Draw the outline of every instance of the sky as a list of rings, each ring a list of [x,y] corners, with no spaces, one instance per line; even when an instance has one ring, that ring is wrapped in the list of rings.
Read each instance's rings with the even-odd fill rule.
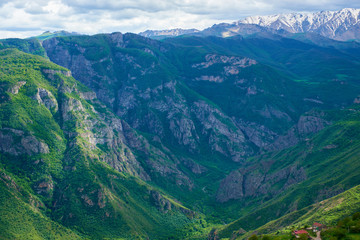
[[[311,12],[325,10],[339,10],[343,8],[360,8],[360,0],[238,0],[125,0],[0,0],[0,39],[13,37],[24,38],[38,35],[46,31],[54,31],[63,30],[85,34],[120,32],[124,33],[129,32],[138,33],[148,29],[155,30],[179,28],[195,28],[201,30],[217,23],[237,21],[248,16],[298,12]]]

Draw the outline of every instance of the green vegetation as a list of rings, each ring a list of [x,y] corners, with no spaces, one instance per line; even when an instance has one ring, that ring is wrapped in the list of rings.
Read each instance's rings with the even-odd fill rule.
[[[37,55],[44,57],[46,57],[46,52],[37,39],[17,39],[13,38],[15,39],[4,39],[0,40],[0,49],[15,48],[21,51]]]
[[[352,216],[344,218],[338,222],[336,227],[331,228],[321,232],[321,235],[322,239],[326,240],[333,239],[358,239],[360,236],[360,212],[355,212]]]
[[[73,32],[72,33],[64,31],[57,31],[53,32],[47,31],[37,36],[29,38],[32,39],[38,39],[40,41],[44,41],[48,39],[54,38],[55,37],[70,36],[77,35],[81,35]]]
[[[0,237],[6,239],[35,239],[118,238],[149,237],[158,239],[188,235],[183,229],[193,221],[191,211],[166,196],[172,207],[168,211],[164,212],[157,208],[150,194],[153,188],[137,178],[129,176],[126,172],[120,173],[101,161],[114,150],[104,143],[94,147],[89,141],[88,134],[98,134],[110,124],[93,110],[92,101],[86,101],[79,95],[90,90],[71,77],[63,75],[67,70],[52,63],[47,60],[12,49],[0,51],[1,69],[0,73],[3,95],[0,110],[1,137],[8,140],[10,145],[1,145],[3,151],[0,156],[0,214],[1,218],[0,229]],[[97,128],[91,129],[91,121],[97,121]],[[130,151],[124,144],[119,151]],[[117,118],[108,111],[108,117]],[[199,227],[194,233],[208,225]],[[37,96],[41,90],[41,95]]]
[[[359,172],[353,170],[360,167],[358,159],[360,146],[360,143],[358,139],[360,126],[359,117],[359,106],[353,106],[352,108],[328,113],[328,119],[336,122],[306,141],[294,147],[278,152],[271,153],[249,160],[254,164],[263,164],[270,160],[276,162],[272,166],[272,172],[284,168],[289,165],[293,164],[304,167],[307,173],[307,180],[304,181],[291,187],[276,197],[266,202],[262,207],[258,208],[253,212],[231,223],[220,232],[220,236],[227,236],[238,229],[253,230],[263,225],[265,225],[257,231],[267,233],[292,225],[296,224],[297,226],[309,224],[313,221],[323,221],[321,222],[332,224],[340,218],[357,210],[358,206],[359,188],[357,187],[336,197],[327,204],[327,196],[337,195],[338,193],[357,185],[360,180]],[[335,208],[333,213],[330,206],[338,206],[340,209]],[[283,215],[285,216],[275,221],[269,222]],[[292,208],[301,209],[293,212]],[[327,211],[323,212],[322,204]],[[320,202],[320,203],[310,206],[311,204]],[[258,220],[256,216],[262,216]]]
[[[337,222],[345,217],[350,215],[360,210],[360,186],[356,186],[340,194],[333,197],[312,205],[285,215],[282,217],[266,224],[255,230],[259,234],[275,234],[273,233],[282,234],[287,233],[294,229],[300,229],[306,226],[312,226],[313,222],[318,222],[323,224],[327,226],[335,226]],[[247,235],[242,236],[245,238]]]
[[[0,238],[9,239],[97,239],[206,239],[209,233],[224,238],[249,238],[253,240],[288,239],[290,230],[310,225],[315,221],[330,225],[359,210],[360,157],[360,108],[357,104],[350,106],[360,91],[359,57],[344,51],[319,47],[288,39],[272,40],[249,36],[245,38],[207,38],[185,37],[156,41],[131,34],[100,34],[93,36],[74,36],[63,33],[55,39],[56,34],[46,33],[34,39],[8,39],[0,41],[0,165]],[[282,179],[266,189],[265,194],[256,194],[221,203],[216,200],[220,182],[234,170],[252,169],[253,175],[262,174],[279,176],[292,166],[306,173],[306,179],[296,183]],[[302,128],[314,128],[304,134],[294,131],[296,146],[273,152],[265,150],[280,136],[299,126],[298,118],[314,115],[328,127],[315,134],[318,124],[310,121]],[[347,225],[346,237],[357,239],[355,220],[340,222],[338,228],[328,232],[328,238],[341,238]],[[247,67],[232,66],[228,61],[242,61],[245,57],[255,59],[257,63]],[[206,56],[215,54],[222,59],[218,64],[207,63]],[[45,59],[46,55],[72,70],[73,78],[68,70]],[[235,161],[231,158],[238,153],[244,154]],[[93,89],[103,102],[98,101]],[[121,121],[115,114],[122,116]]]

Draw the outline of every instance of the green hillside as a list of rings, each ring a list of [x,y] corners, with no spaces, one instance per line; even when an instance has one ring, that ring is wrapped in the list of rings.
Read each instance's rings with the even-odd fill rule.
[[[330,211],[328,215],[322,214],[320,206],[326,203],[321,201],[351,188],[357,185],[360,180],[360,172],[355,169],[359,169],[360,145],[359,138],[360,120],[359,106],[356,105],[350,108],[339,111],[327,112],[329,121],[331,119],[334,123],[317,134],[296,146],[282,151],[263,155],[251,160],[255,164],[263,165],[267,162],[274,162],[270,171],[275,171],[289,165],[295,165],[305,167],[307,178],[306,180],[291,187],[273,199],[266,202],[250,214],[246,214],[241,218],[228,225],[225,229],[221,231],[222,236],[226,236],[239,229],[242,228],[248,231],[253,230],[283,215],[287,216],[263,226],[260,230],[268,228],[273,231],[291,224],[307,224],[318,216],[324,215],[324,219],[318,219],[330,224],[356,209],[357,194],[355,194],[358,188],[353,189],[343,195],[353,197],[338,206],[343,208],[342,213],[332,218]],[[332,202],[342,198],[342,194],[329,201]],[[287,225],[281,225],[284,221]],[[311,205],[315,203],[319,204]]]
[[[337,222],[342,219],[346,217],[350,216],[354,213],[359,211],[360,207],[360,187],[356,186],[340,194],[328,199],[322,201],[305,208],[295,211],[284,216],[276,220],[272,221],[257,229],[254,231],[258,234],[273,234],[279,232],[287,232],[293,229],[299,229],[305,226],[312,226],[313,222],[318,222],[328,226],[336,226]],[[240,238],[244,238],[250,235],[245,235]]]
[[[0,51],[1,69],[0,73],[2,94],[0,111],[1,141],[0,167],[1,171],[0,194],[1,237],[8,239],[45,239],[73,239],[82,237],[95,239],[104,238],[154,237],[158,239],[185,234],[181,230],[192,221],[194,213],[160,192],[128,173],[136,170],[137,163],[132,163],[134,156],[129,148],[124,144],[127,140],[121,131],[121,121],[102,106],[88,89],[72,78],[67,70],[39,57],[23,53],[17,50],[10,49]],[[108,164],[124,169],[121,174]],[[103,144],[95,142],[109,140]],[[99,111],[107,113],[106,118]]]

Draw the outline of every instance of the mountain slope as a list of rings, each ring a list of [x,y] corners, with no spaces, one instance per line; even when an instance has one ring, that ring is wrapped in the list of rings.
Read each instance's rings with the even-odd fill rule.
[[[190,222],[194,213],[139,179],[148,177],[137,160],[136,154],[148,155],[150,151],[160,154],[160,152],[108,110],[96,98],[95,94],[72,78],[69,71],[40,57],[23,53],[13,49],[0,51],[1,65],[1,100],[0,121],[1,127],[0,140],[1,187],[4,191],[0,193],[3,236],[10,239],[20,237],[24,234],[34,239],[52,236],[59,239],[73,238],[81,236],[93,238],[131,238],[135,236],[157,238],[183,235],[180,229]],[[12,221],[25,218],[29,223],[29,227],[17,231]],[[14,199],[9,207],[9,197]],[[161,158],[150,160],[158,163]],[[40,227],[46,225],[46,230]],[[33,226],[37,223],[43,225]]]
[[[190,37],[174,38],[160,42],[130,34],[113,33],[99,35],[49,39],[43,43],[49,57],[54,62],[70,69],[75,77],[95,91],[100,100],[135,128],[143,132],[149,141],[170,156],[169,162],[173,161],[172,169],[155,166],[145,160],[141,164],[150,177],[152,182],[183,201],[211,214],[215,212],[224,219],[230,220],[245,207],[239,202],[229,202],[224,208],[224,199],[216,196],[222,179],[233,170],[244,166],[244,161],[249,157],[265,151],[283,149],[296,144],[330,124],[322,115],[310,110],[314,108],[327,109],[347,106],[355,100],[360,90],[358,79],[359,75],[358,56],[329,48],[324,48],[290,39],[278,37],[274,39],[256,37],[242,38]],[[286,181],[292,170],[286,166],[281,173],[285,176],[277,181]],[[301,170],[299,176],[290,185],[303,180]]]
[[[40,57],[22,53],[13,49],[2,50],[0,110],[1,129],[0,136],[1,170],[6,175],[1,186],[21,199],[16,201],[17,209],[30,206],[45,219],[51,219],[50,232],[60,225],[60,233],[88,238],[127,238],[174,239],[202,237],[209,228],[201,213],[213,224],[233,222],[220,233],[227,236],[240,228],[251,230],[282,216],[328,198],[359,184],[359,173],[352,170],[358,167],[358,107],[346,108],[351,104],[360,102],[359,45],[351,43],[343,43],[335,48],[283,37],[269,31],[264,34],[252,34],[244,37],[236,36],[228,38],[187,36],[158,41],[132,34],[113,33],[90,36],[55,37],[42,42],[43,49],[38,40],[3,39],[2,48],[19,48],[30,53],[44,52],[56,65]],[[21,188],[20,192],[6,184],[10,178]],[[15,235],[9,229],[8,238]],[[3,202],[9,196],[4,193]],[[43,234],[40,230],[28,230]],[[24,216],[30,212],[22,210]]]
[[[291,214],[288,216],[298,216],[296,210],[302,209],[312,204],[336,195],[357,185],[360,180],[360,173],[353,170],[359,168],[359,143],[358,139],[360,126],[359,125],[359,106],[355,106],[346,110],[330,112],[329,118],[336,122],[306,141],[292,148],[278,152],[264,155],[252,160],[250,166],[256,165],[254,169],[261,169],[255,175],[250,173],[243,173],[245,178],[261,179],[263,175],[267,176],[263,169],[267,169],[267,174],[276,172],[289,166],[295,166],[303,168],[306,174],[306,179],[284,190],[277,196],[272,199],[267,201],[260,207],[230,224],[222,232],[223,236],[229,235],[233,232],[242,228],[246,230],[253,230],[285,214]],[[275,185],[271,187],[278,190],[281,185]],[[261,195],[254,191],[253,198]],[[240,196],[248,201],[245,196]],[[306,213],[301,210],[302,215]],[[266,195],[261,196],[266,199]],[[267,194],[273,194],[271,191]],[[258,187],[262,186],[258,183]],[[295,215],[291,215],[293,211]]]
[[[310,226],[315,222],[319,222],[325,225],[329,226],[333,226],[340,220],[360,210],[360,186],[356,186],[340,194],[333,197],[312,205],[303,209],[298,210],[288,214],[274,221],[268,223],[255,231],[260,234],[264,234],[273,233],[279,230],[288,230],[293,227],[300,228],[307,225]]]

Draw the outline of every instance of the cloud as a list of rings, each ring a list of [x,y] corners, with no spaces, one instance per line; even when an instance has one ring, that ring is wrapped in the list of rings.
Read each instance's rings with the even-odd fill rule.
[[[124,32],[139,32],[148,29],[195,28],[202,29],[221,22],[232,22],[253,15],[263,15],[303,11],[338,10],[345,7],[360,8],[360,2],[356,0],[345,1],[341,0],[251,0],[133,0],[34,0],[0,0],[0,38],[5,38],[9,36],[27,37],[39,34],[45,31],[64,30],[90,34],[119,31]]]

